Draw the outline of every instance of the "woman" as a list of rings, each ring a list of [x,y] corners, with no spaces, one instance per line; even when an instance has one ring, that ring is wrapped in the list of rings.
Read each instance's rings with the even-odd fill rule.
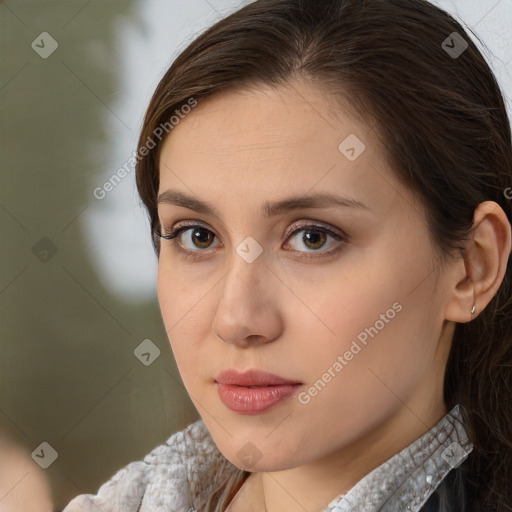
[[[257,0],[215,24],[181,53],[160,82],[148,107],[138,145],[137,188],[148,212],[158,259],[158,295],[162,316],[182,379],[201,418],[144,457],[120,470],[94,494],[74,498],[64,511],[240,511],[512,511],[512,454],[511,405],[512,323],[511,280],[512,158],[510,126],[501,91],[487,63],[462,27],[451,16],[424,0]]]

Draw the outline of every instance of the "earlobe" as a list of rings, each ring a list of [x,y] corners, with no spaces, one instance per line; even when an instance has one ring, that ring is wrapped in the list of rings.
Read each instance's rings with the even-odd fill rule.
[[[477,304],[475,288],[475,282],[470,276],[474,275],[475,273],[471,266],[472,262],[468,249],[456,266],[453,281],[455,283],[449,292],[450,296],[446,307],[445,316],[446,320],[459,323],[464,323],[472,320],[476,317],[477,313],[482,311],[481,307],[477,308]],[[462,272],[464,278],[460,278]]]
[[[475,211],[473,224],[472,239],[468,241],[465,253],[460,261],[455,265],[453,275],[453,283],[445,314],[446,319],[454,322],[463,323],[473,320],[490,302],[500,287],[505,275],[508,259],[511,252],[511,225],[504,211],[496,202],[486,201],[479,205]]]

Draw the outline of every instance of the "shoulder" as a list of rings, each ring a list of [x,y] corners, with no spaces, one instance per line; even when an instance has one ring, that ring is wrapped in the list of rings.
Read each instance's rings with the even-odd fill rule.
[[[100,510],[104,512],[136,512],[156,509],[171,503],[176,511],[186,511],[189,507],[190,483],[195,484],[195,492],[203,492],[207,489],[197,489],[197,480],[201,480],[199,473],[208,471],[215,462],[225,460],[216,447],[207,429],[202,420],[198,420],[181,431],[175,433],[164,443],[158,446],[145,456],[143,460],[131,462],[119,470],[107,481],[100,486],[96,494],[82,494],[71,500],[62,512],[96,512]]]

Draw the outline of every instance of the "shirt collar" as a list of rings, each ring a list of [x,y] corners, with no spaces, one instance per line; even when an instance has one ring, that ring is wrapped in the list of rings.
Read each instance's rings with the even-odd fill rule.
[[[428,432],[365,476],[344,495],[340,495],[330,502],[325,512],[393,512],[405,510],[412,512],[418,512],[441,482],[452,469],[458,467],[467,457],[473,448],[464,425],[460,403],[448,413]]]

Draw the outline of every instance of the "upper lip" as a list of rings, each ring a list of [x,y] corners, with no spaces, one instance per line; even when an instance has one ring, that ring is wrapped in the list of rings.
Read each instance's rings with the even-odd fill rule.
[[[289,384],[301,384],[301,382],[283,378],[277,375],[259,370],[253,369],[243,372],[239,372],[233,369],[229,369],[221,372],[215,377],[215,382],[222,384],[227,384],[243,386],[263,386]]]

